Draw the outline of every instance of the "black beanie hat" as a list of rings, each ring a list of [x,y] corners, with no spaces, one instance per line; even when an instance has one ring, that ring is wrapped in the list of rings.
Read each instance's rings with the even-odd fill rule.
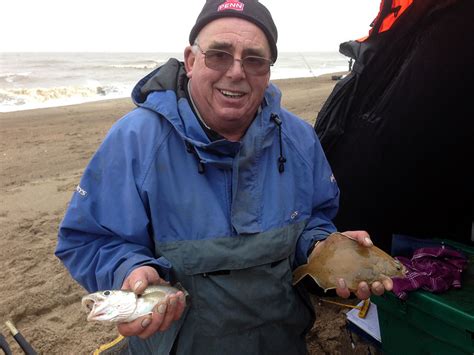
[[[273,62],[275,62],[278,54],[276,44],[278,35],[277,30],[270,13],[267,8],[256,0],[207,0],[190,33],[189,40],[190,44],[193,45],[198,34],[204,26],[214,20],[225,17],[236,17],[244,19],[253,23],[259,27],[265,34],[270,46]]]

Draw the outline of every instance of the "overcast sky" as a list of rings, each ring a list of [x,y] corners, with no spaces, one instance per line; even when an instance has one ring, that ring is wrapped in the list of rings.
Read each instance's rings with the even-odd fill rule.
[[[99,51],[150,52],[181,52],[187,44],[189,32],[205,1],[200,0],[42,0],[0,0],[0,52],[10,51]],[[271,11],[279,32],[278,48],[280,52],[295,51],[337,51],[341,42],[362,37],[368,33],[369,25],[378,13],[380,0],[261,0]]]

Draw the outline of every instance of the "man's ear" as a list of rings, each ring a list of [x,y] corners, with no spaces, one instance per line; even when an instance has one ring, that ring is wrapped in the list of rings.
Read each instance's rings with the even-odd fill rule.
[[[191,46],[189,46],[185,48],[184,55],[184,62],[187,75],[188,79],[192,77],[192,71],[196,58],[195,54],[193,51]]]

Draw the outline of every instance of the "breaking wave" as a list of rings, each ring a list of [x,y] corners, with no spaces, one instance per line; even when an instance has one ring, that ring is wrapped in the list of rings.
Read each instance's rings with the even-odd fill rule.
[[[31,74],[31,72],[20,72],[18,73],[0,73],[0,81],[4,81],[8,83],[13,83],[18,82],[27,81],[29,77]]]
[[[43,88],[22,88],[0,89],[0,112],[7,112],[37,108],[59,106],[116,98],[125,97],[129,96],[131,91],[131,87],[101,86],[93,86],[89,87],[79,86],[72,86],[68,87]]]
[[[116,64],[109,65],[110,68],[123,69],[144,69],[151,70],[157,68],[163,64],[165,64],[163,62],[159,61],[148,61],[144,62],[136,62],[132,63]]]

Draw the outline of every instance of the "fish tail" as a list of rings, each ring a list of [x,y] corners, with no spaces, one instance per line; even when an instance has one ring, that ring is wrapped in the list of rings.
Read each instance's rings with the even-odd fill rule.
[[[173,284],[173,288],[174,287],[183,292],[187,292],[180,282],[176,282],[178,283]]]
[[[186,298],[190,297],[189,296],[189,292],[184,288],[180,282],[178,282],[173,285],[173,287],[174,287],[179,290],[183,292]]]

